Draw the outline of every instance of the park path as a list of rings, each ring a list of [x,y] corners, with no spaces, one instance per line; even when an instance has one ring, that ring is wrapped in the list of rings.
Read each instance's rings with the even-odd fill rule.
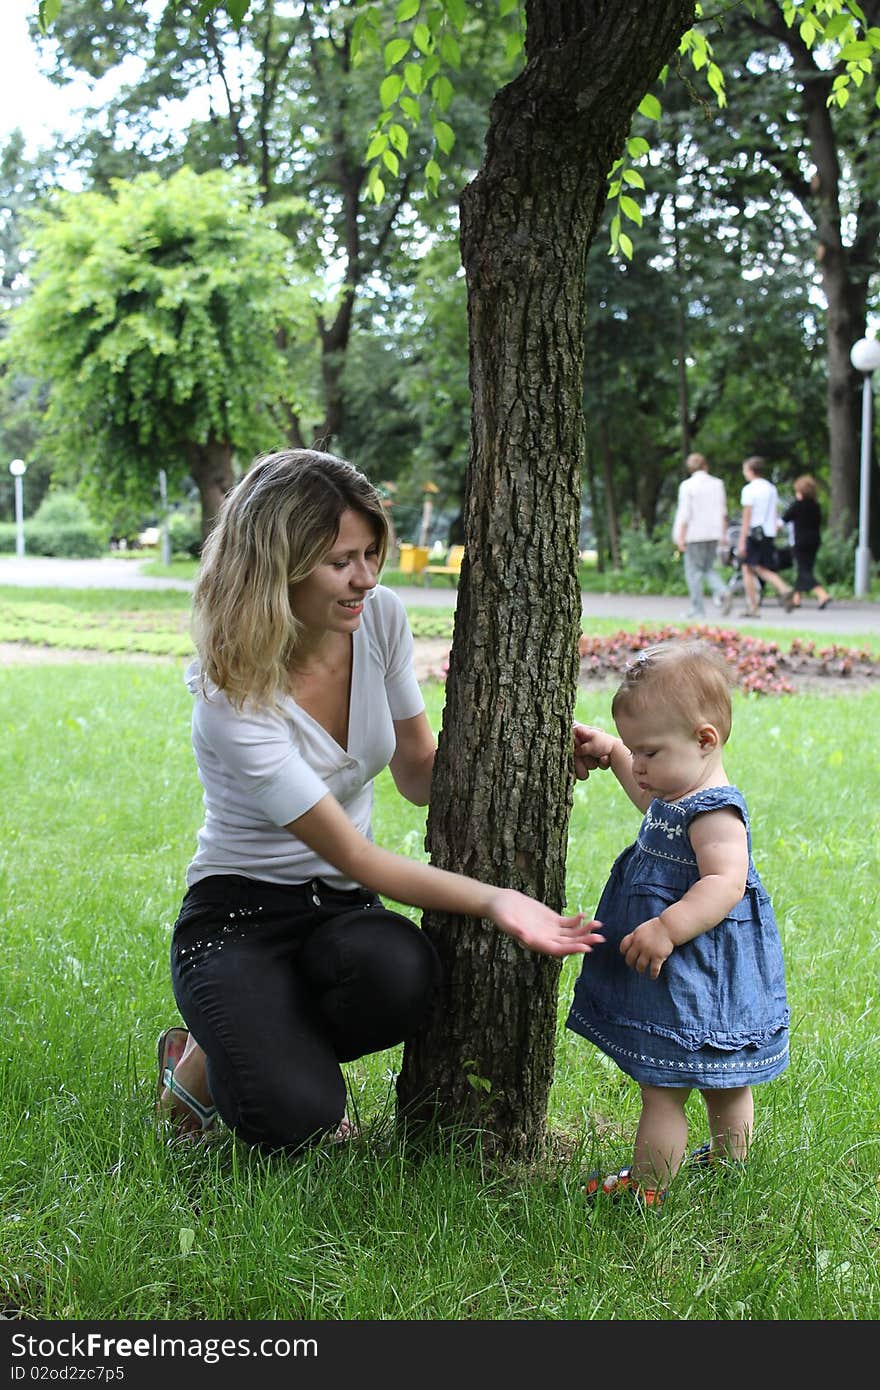
[[[0,585],[37,587],[116,588],[191,591],[191,581],[152,577],[140,573],[142,561],[132,558],[107,558],[74,560],[29,556],[21,557],[2,555],[0,559]],[[683,596],[636,595],[583,592],[582,609],[585,616],[637,621],[650,626],[681,622],[687,600]],[[831,641],[837,633],[855,637],[861,634],[880,635],[880,603],[849,598],[834,601],[822,612],[810,599],[804,603],[802,622],[814,632],[827,632]],[[436,579],[421,585],[395,589],[407,606],[455,607],[456,590],[446,579]],[[798,614],[786,615],[774,595],[766,600],[766,621],[773,625],[800,626]],[[735,603],[733,613],[721,621],[734,627],[747,620],[738,618]],[[715,621],[711,607],[706,621]]]

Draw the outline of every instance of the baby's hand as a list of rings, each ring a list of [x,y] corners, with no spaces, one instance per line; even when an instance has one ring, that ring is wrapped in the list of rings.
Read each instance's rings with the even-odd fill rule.
[[[657,979],[664,963],[675,948],[675,944],[660,917],[654,917],[646,921],[622,939],[620,943],[620,950],[628,967],[641,974],[649,972],[652,979]]]
[[[598,769],[605,770],[609,767],[611,753],[615,741],[613,737],[600,729],[575,723],[573,727],[574,749],[574,767],[576,776],[580,781],[588,778],[590,771]]]

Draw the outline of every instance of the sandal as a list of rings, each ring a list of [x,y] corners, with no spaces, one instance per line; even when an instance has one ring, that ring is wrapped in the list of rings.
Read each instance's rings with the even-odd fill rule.
[[[216,1106],[203,1104],[186,1089],[175,1077],[175,1070],[183,1055],[188,1037],[188,1031],[182,1027],[171,1027],[161,1032],[157,1045],[158,1074],[156,1112],[160,1121],[171,1121],[177,1135],[208,1131],[214,1124],[218,1114]],[[198,1127],[179,1123],[186,1117],[177,1115],[164,1097],[165,1091],[181,1102],[198,1122]]]
[[[655,1189],[645,1188],[632,1177],[630,1168],[626,1167],[603,1178],[598,1170],[590,1173],[582,1190],[587,1200],[592,1200],[601,1194],[617,1200],[624,1192],[629,1192],[636,1201],[648,1207],[661,1207],[666,1197],[666,1189]]]
[[[333,1133],[326,1136],[326,1142],[332,1145],[344,1144],[360,1137],[360,1132],[358,1126],[348,1118],[347,1114],[344,1114],[337,1128]]]
[[[736,1169],[745,1168],[745,1160],[732,1158],[723,1152],[718,1152],[713,1146],[711,1141],[707,1141],[691,1152],[687,1161],[688,1167],[704,1171],[726,1167]]]

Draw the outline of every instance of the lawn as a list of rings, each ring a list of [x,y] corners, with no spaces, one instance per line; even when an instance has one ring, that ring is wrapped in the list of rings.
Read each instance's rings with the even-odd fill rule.
[[[166,964],[170,933],[200,817],[200,793],[189,744],[189,703],[178,659],[6,666],[0,673],[4,757],[0,766],[0,936],[4,957],[0,996],[6,1026],[0,1056],[0,1305],[6,1316],[44,1319],[421,1320],[865,1320],[879,1315],[880,1069],[877,1065],[878,777],[880,773],[880,691],[771,697],[737,694],[728,770],[749,796],[757,864],[774,900],[786,954],[792,1012],[792,1064],[785,1076],[756,1092],[758,1122],[752,1162],[738,1179],[682,1176],[661,1213],[586,1207],[579,1191],[586,1170],[626,1162],[639,1106],[633,1086],[563,1023],[577,964],[565,964],[560,987],[557,1066],[550,1107],[552,1148],[541,1164],[501,1170],[455,1149],[415,1160],[398,1146],[391,1119],[398,1049],[347,1066],[351,1112],[363,1129],[357,1142],[291,1159],[266,1159],[223,1134],[200,1146],[163,1145],[151,1126],[156,1034],[175,1017]],[[637,815],[610,778],[596,774],[574,794],[568,874],[569,907],[592,910],[613,858],[635,833]],[[423,855],[424,813],[401,803],[385,774],[377,784],[376,838],[393,850]],[[127,595],[119,611],[180,614],[187,595]],[[608,721],[609,689],[582,690],[577,714],[593,722]],[[439,728],[444,690],[426,686],[430,719]],[[692,1101],[693,1142],[704,1139],[700,1107]]]

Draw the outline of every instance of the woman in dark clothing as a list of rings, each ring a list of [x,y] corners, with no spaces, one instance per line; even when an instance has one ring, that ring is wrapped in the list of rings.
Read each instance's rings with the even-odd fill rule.
[[[811,475],[802,475],[794,481],[795,501],[782,513],[782,520],[793,525],[793,546],[796,568],[794,607],[800,606],[802,593],[812,592],[817,599],[819,608],[824,609],[830,601],[830,595],[815,577],[814,566],[820,543],[822,518],[820,506],[816,499],[817,483]]]

